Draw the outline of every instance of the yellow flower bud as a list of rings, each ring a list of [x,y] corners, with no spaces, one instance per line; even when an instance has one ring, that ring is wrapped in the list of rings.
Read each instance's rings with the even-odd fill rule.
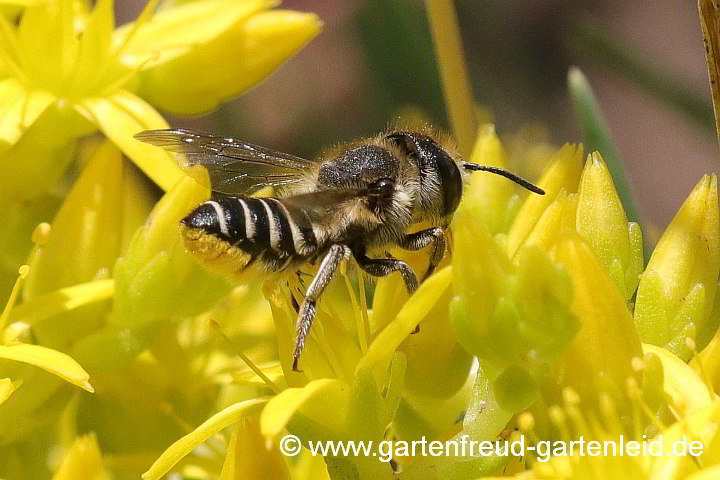
[[[110,475],[103,465],[102,455],[94,432],[83,436],[75,439],[71,447],[64,457],[62,463],[59,468],[53,476],[51,480],[70,480],[83,478],[100,480],[111,479]]]
[[[320,32],[323,23],[313,14],[282,10],[271,10],[257,13],[230,25],[221,36],[211,29],[217,29],[215,22],[208,22],[204,26],[209,29],[206,36],[212,39],[198,45],[184,54],[141,72],[140,94],[154,104],[171,112],[184,115],[204,113],[216,107],[219,103],[242,93],[261,81]],[[217,2],[205,2],[208,16],[214,15],[220,17],[227,14],[225,4],[218,7]],[[239,3],[234,9],[255,4],[254,8],[266,6],[267,2],[255,1],[247,3]],[[202,5],[188,5],[176,9],[172,14],[178,16],[194,7],[198,8]],[[189,17],[190,21],[194,23],[194,17]],[[164,15],[158,14],[159,21]]]
[[[150,209],[152,194],[148,186],[122,158],[119,150],[111,143],[104,141],[90,157],[86,166],[53,220],[47,242],[38,248],[30,263],[30,269],[24,294],[25,301],[31,301],[42,295],[61,288],[109,277],[121,250],[138,227],[142,224]],[[55,347],[65,347],[102,326],[104,321],[101,313],[108,308],[108,304],[87,305],[74,312],[56,315],[33,326],[34,333],[42,344]]]
[[[574,293],[571,310],[580,323],[580,328],[561,361],[562,378],[557,379],[562,386],[571,386],[584,401],[593,399],[599,391],[624,392],[627,378],[637,376],[631,366],[633,357],[642,357],[642,349],[623,295],[610,278],[607,272],[590,248],[577,234],[568,231],[554,248],[555,259],[567,269],[572,279]]]
[[[558,235],[566,229],[574,230],[577,205],[577,194],[568,194],[562,189],[558,194],[554,202],[548,206],[526,238],[523,243],[523,247],[536,246],[546,251],[550,251],[552,247],[558,241]]]
[[[504,178],[480,172],[473,172],[471,183],[463,195],[463,208],[468,208],[474,217],[483,222],[493,234],[506,232],[521,203],[520,196],[515,185]],[[480,127],[477,139],[470,158],[470,162],[494,167],[507,168],[507,162],[506,153],[496,133],[493,125],[489,124]]]
[[[464,213],[460,213],[460,218],[454,231],[454,247],[452,272],[455,296],[450,303],[451,323],[460,342],[466,349],[494,367],[498,373],[511,366],[518,365],[531,372],[548,370],[551,361],[562,353],[576,330],[576,321],[569,312],[571,296],[570,280],[564,270],[553,264],[545,253],[536,248],[523,248],[518,256],[517,265],[511,262],[489,234],[485,227]]]
[[[562,189],[570,193],[576,192],[582,168],[582,146],[566,144],[549,160],[549,165],[537,185],[545,190],[546,195],[530,195],[520,209],[509,231],[507,250],[510,257],[514,256],[543,213],[554,200]]]
[[[623,293],[626,300],[631,298],[639,282],[639,275],[644,267],[642,235],[638,223],[629,223],[609,172],[601,156],[597,151],[589,156],[582,174],[578,194],[576,229],[591,248],[609,272],[610,276]]]
[[[125,255],[117,261],[114,272],[116,282],[113,325],[125,327],[142,324],[153,320],[197,314],[209,308],[230,290],[230,284],[222,278],[206,270],[186,251],[179,229],[179,221],[209,196],[209,189],[190,176],[186,176],[157,203],[150,214],[150,222],[138,229]]]
[[[664,347],[687,361],[692,353],[686,343],[686,337],[695,340],[700,349],[709,342],[716,326],[710,319],[716,295],[718,275],[720,267],[719,232],[720,228],[716,176],[705,175],[699,182],[684,203],[657,244],[646,270],[643,274],[638,289],[635,310],[635,323],[641,339],[645,342]]]

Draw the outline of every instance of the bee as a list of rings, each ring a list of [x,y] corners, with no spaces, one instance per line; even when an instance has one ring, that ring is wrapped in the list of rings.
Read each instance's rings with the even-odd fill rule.
[[[485,171],[503,176],[537,194],[545,194],[542,189],[506,170],[463,161],[449,146],[427,132],[395,130],[347,145],[316,161],[309,160],[230,138],[224,138],[185,129],[146,130],[135,136],[139,140],[185,156],[185,165],[204,165],[209,173],[213,199],[198,206],[180,222],[182,235],[187,249],[209,267],[243,281],[267,275],[289,272],[307,263],[319,265],[300,305],[295,304],[297,312],[292,369],[298,372],[298,362],[314,319],[318,300],[340,265],[353,258],[362,271],[376,278],[399,272],[410,295],[418,288],[418,277],[406,262],[382,254],[389,245],[412,251],[431,246],[429,265],[422,280],[431,275],[442,259],[446,248],[445,232],[460,201],[471,171]],[[258,198],[247,195],[265,186],[273,186],[278,193],[274,197]],[[433,227],[407,234],[411,225],[427,221]]]

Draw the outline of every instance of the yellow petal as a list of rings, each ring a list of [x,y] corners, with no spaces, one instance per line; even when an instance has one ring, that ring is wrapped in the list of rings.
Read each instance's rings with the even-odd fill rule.
[[[396,317],[374,340],[369,347],[368,351],[358,364],[356,369],[365,369],[369,370],[384,369],[389,365],[395,351],[402,342],[428,314],[450,286],[452,279],[452,267],[446,267],[428,278],[404,305]]]
[[[239,22],[209,43],[199,45],[174,59],[142,72],[139,94],[155,105],[176,114],[193,115],[210,111],[220,103],[245,91],[260,82],[320,32],[321,23],[314,14],[280,10],[273,10],[256,14],[243,21]]]
[[[349,386],[345,383],[335,379],[320,379],[309,382],[304,388],[288,388],[270,400],[260,416],[260,425],[263,436],[269,439],[277,438],[297,412],[301,412],[311,418],[320,420],[320,425],[327,425],[328,430],[337,433],[344,432],[345,413],[349,396]]]
[[[105,470],[102,457],[95,433],[76,438],[70,449],[66,454],[61,465],[55,474],[53,475],[52,480],[111,480],[110,474]]]
[[[143,198],[152,195],[141,181],[128,186],[133,179],[125,175],[127,169],[132,167],[122,158],[119,150],[110,142],[104,142],[93,154],[53,220],[53,225],[47,242],[36,251],[31,263],[24,300],[29,301],[61,288],[108,277],[119,255],[123,238],[129,237],[145,219],[135,217],[135,225],[127,225],[126,221],[131,218],[123,208],[126,202],[124,194],[131,194],[134,205],[143,205]],[[75,312],[71,315],[61,315],[47,322],[37,325],[34,331],[40,343],[55,347],[68,345],[101,325],[105,321],[100,313],[110,305],[95,305],[83,308],[82,314]],[[131,232],[123,232],[123,227],[128,228]],[[141,217],[147,216],[147,209]]]
[[[3,174],[0,178],[0,195],[9,199],[30,199],[37,201],[38,195],[49,190],[57,185],[75,155],[75,140],[79,137],[90,134],[96,130],[94,125],[72,108],[59,102],[54,102],[28,126],[10,147],[2,153]]]
[[[19,305],[11,310],[8,319],[8,324],[21,321],[29,326],[59,313],[71,310],[87,304],[104,300],[111,298],[114,292],[114,279],[105,279],[71,286],[56,290]]]
[[[715,401],[690,413],[662,432],[663,450],[665,454],[656,457],[649,472],[648,478],[663,480],[673,480],[687,477],[691,473],[699,470],[698,464],[702,465],[705,458],[711,454],[716,454],[717,452],[710,451],[712,447],[717,445],[717,433],[720,426],[720,399]],[[702,443],[703,447],[702,451],[703,455],[699,458],[688,455],[671,455],[676,442],[687,443],[698,441]]]
[[[220,480],[264,480],[268,479],[279,480],[290,480],[291,476],[286,463],[277,446],[267,449],[256,418],[250,417],[238,422],[232,434],[227,451],[227,455],[220,476]]]
[[[202,167],[197,167],[205,176],[206,186],[202,185],[192,177],[186,176],[157,203],[150,214],[148,222],[136,231],[132,241],[122,258],[118,259],[113,272],[116,285],[111,322],[120,327],[136,326],[155,320],[179,316],[193,316],[205,311],[229,292],[230,286],[224,277],[212,273],[202,265],[186,250],[180,233],[179,222],[192,209],[208,198],[207,173]]]
[[[170,153],[160,148],[136,140],[133,136],[143,130],[168,128],[168,124],[159,113],[141,99],[133,94],[125,91],[120,91],[106,98],[102,97],[86,99],[82,102],[83,111],[90,116],[107,137],[114,143],[145,173],[164,190],[168,190],[178,182],[184,175],[180,168],[172,158]]]
[[[0,358],[3,358],[31,364],[58,376],[69,382],[90,392],[94,391],[89,381],[89,375],[79,364],[66,354],[38,345],[18,343],[7,345],[0,345]]]
[[[226,0],[200,0],[175,6],[153,14],[149,21],[138,26],[133,23],[127,24],[115,30],[112,41],[116,45],[124,45],[121,52],[121,61],[128,66],[135,68],[142,66],[150,68],[171,60],[201,45],[208,43],[251,15],[263,9],[268,8],[278,2],[271,0],[250,0],[246,1]]]
[[[686,480],[714,480],[720,477],[720,465],[715,465],[708,468],[704,468],[700,471],[692,474],[684,479]]]
[[[22,384],[22,380],[13,381],[9,378],[0,378],[0,405]]]
[[[439,398],[446,398],[451,396],[461,388],[467,379],[473,357],[459,343],[454,333],[448,314],[450,301],[453,293],[451,288],[447,288],[442,296],[426,315],[419,332],[405,338],[398,348],[398,352],[403,352],[407,359],[407,367],[404,382],[404,388],[418,394],[422,394]]]
[[[268,400],[263,397],[244,401],[232,405],[215,414],[190,433],[181,438],[171,445],[153,464],[141,477],[146,480],[159,479],[173,468],[181,459],[187,455],[196,447],[221,430],[243,418],[257,413]]]
[[[523,247],[536,246],[546,251],[550,251],[552,247],[558,240],[558,236],[566,229],[574,230],[577,205],[577,194],[572,194],[568,195],[564,190],[561,190],[553,203],[548,206],[539,219],[523,243]],[[517,254],[515,259],[517,262]]]
[[[645,355],[649,353],[657,356],[662,363],[664,375],[663,387],[665,391],[672,399],[675,406],[681,409],[680,414],[685,415],[692,411],[710,404],[713,399],[710,394],[707,386],[697,372],[674,354],[662,348],[649,344],[642,344]]]
[[[28,91],[16,78],[9,78],[0,81],[0,150],[2,150],[3,143],[7,145],[12,145],[20,138],[24,130],[34,122],[55,99],[54,95],[42,90],[34,90]]]
[[[546,191],[546,195],[529,195],[515,218],[508,234],[508,255],[513,257],[542,214],[553,201],[562,189],[569,193],[576,193],[582,168],[582,146],[566,144],[553,156],[547,169],[537,184]]]
[[[121,203],[123,163],[120,153],[111,143],[107,143],[97,150],[74,185],[54,219],[47,242],[37,252],[31,263],[25,294],[27,300],[62,287],[90,281],[98,277],[102,270],[111,269],[119,253],[119,219],[118,211]]]

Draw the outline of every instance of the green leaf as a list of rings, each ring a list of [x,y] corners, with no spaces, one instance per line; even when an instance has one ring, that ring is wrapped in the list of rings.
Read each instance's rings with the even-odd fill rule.
[[[656,99],[661,101],[697,123],[711,131],[715,124],[712,109],[705,93],[699,94],[682,82],[676,74],[662,70],[656,65],[645,60],[651,56],[632,49],[632,39],[623,40],[595,22],[584,21],[572,28],[569,46],[610,68]]]
[[[588,152],[599,151],[602,155],[612,176],[616,189],[627,214],[628,220],[632,222],[639,222],[639,216],[633,200],[631,188],[622,162],[610,134],[609,128],[592,89],[585,75],[578,68],[572,67],[568,74],[568,88],[575,107],[576,116],[584,131]]]

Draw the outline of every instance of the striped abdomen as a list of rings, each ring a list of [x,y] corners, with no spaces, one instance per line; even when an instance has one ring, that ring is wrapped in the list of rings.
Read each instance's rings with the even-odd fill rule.
[[[295,263],[304,261],[317,250],[317,242],[310,221],[303,211],[286,205],[276,198],[228,197],[215,201],[209,201],[202,204],[181,221],[185,242],[188,250],[200,257],[202,261],[217,270],[232,274],[243,274],[250,270],[261,272],[278,272]]]

